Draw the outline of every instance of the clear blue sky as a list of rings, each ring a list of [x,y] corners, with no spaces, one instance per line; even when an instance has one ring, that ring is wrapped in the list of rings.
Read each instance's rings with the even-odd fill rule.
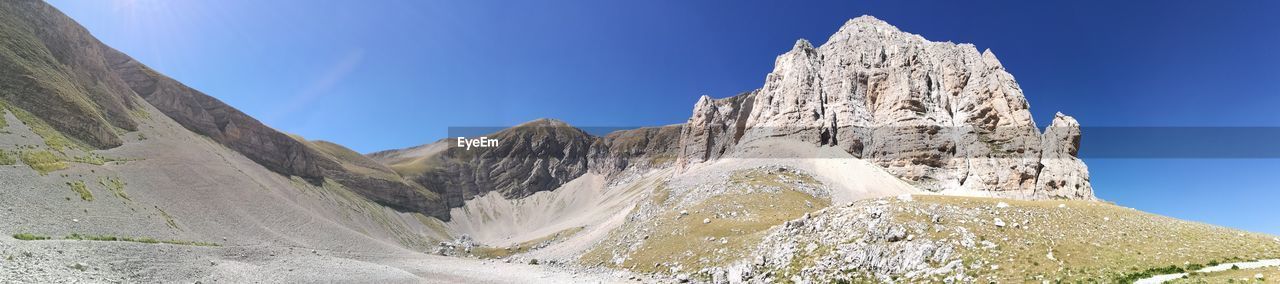
[[[791,1],[300,1],[219,0],[191,1],[132,0],[49,0],[108,44],[189,85],[221,99],[276,128],[310,138],[335,141],[362,152],[416,145],[443,138],[449,126],[504,126],[542,117],[558,118],[580,126],[644,126],[684,122],[699,95],[726,96],[759,87],[777,55],[789,49],[798,37],[820,44],[846,20],[867,13],[935,41],[967,42],[992,49],[1023,87],[1039,125],[1046,125],[1056,110],[1075,116],[1084,126],[1280,126],[1280,2],[1270,1],[1063,1],[1054,5],[1037,1],[814,1],[801,5]],[[1280,189],[1275,183],[1280,159],[1154,160],[1089,158],[1088,162],[1098,196],[1123,205],[1182,218],[1280,235]]]

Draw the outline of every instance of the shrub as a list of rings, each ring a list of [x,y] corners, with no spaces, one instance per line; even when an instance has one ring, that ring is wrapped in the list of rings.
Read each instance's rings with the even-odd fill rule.
[[[99,179],[99,184],[111,191],[114,195],[120,198],[127,200],[131,200],[126,193],[124,188],[126,184],[118,178],[112,177],[103,177]]]
[[[85,201],[93,201],[94,197],[88,189],[83,181],[74,181],[72,182],[67,182],[68,186],[75,192],[79,194],[81,199]]]
[[[36,240],[46,240],[50,239],[49,237],[30,234],[28,233],[19,233],[12,236],[16,239],[29,241]]]
[[[0,150],[0,165],[12,165],[16,164],[16,159],[7,151]]]

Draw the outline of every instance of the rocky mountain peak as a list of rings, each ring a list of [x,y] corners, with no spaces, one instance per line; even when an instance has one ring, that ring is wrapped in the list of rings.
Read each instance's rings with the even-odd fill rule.
[[[682,135],[680,165],[710,160],[734,151],[736,145],[771,139],[793,139],[842,149],[854,156],[871,161],[920,188],[935,191],[959,190],[985,192],[998,196],[1020,197],[1037,195],[1037,178],[1043,171],[1083,173],[1083,163],[1054,163],[1041,166],[1041,153],[1047,146],[1073,159],[1075,153],[1061,141],[1074,139],[1069,131],[1042,137],[1030,115],[1029,106],[1019,86],[990,50],[979,52],[973,45],[929,41],[920,36],[907,33],[873,17],[865,16],[850,20],[822,46],[813,49],[804,39],[776,59],[774,68],[759,91],[720,100],[700,99]],[[1092,197],[1086,175],[1068,174],[1062,178],[1077,178],[1078,192],[1064,195]],[[1070,125],[1064,117],[1062,125]]]
[[[812,44],[807,40],[805,39],[798,39],[794,45],[792,50],[812,50],[813,48]]]
[[[992,51],[988,48],[983,51],[981,55],[984,64],[991,68],[1004,68],[1000,62],[996,57]]]
[[[875,17],[871,15],[862,15],[849,20],[848,20],[842,28],[853,26],[877,27],[890,28],[896,30],[898,29],[889,23]]]
[[[572,127],[569,123],[559,120],[551,118],[539,118],[530,121],[519,124],[514,127]]]

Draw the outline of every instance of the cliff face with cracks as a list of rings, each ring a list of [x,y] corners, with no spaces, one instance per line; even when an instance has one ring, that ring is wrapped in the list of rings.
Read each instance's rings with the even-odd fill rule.
[[[897,176],[930,191],[977,191],[1000,196],[1030,198],[1093,198],[1085,165],[1077,158],[1079,126],[1070,116],[1060,115],[1043,136],[1037,129],[1022,90],[990,50],[979,52],[973,45],[928,41],[917,35],[906,33],[874,17],[864,16],[849,21],[821,47],[814,47],[806,40],[798,40],[791,51],[779,56],[762,89],[723,99],[702,98],[695,107],[680,140],[679,167],[720,157],[738,145],[766,139],[793,139],[842,149],[854,156],[871,161]]]

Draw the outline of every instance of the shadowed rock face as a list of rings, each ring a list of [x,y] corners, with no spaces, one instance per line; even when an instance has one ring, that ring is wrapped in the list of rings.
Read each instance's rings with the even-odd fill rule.
[[[391,165],[403,175],[442,196],[448,207],[459,207],[468,199],[494,190],[506,198],[521,198],[540,191],[552,190],[569,181],[586,173],[588,169],[588,154],[594,138],[585,132],[556,120],[542,119],[530,122],[486,136],[500,141],[496,147],[465,149],[452,144],[432,156],[414,161],[412,165]]]
[[[589,172],[609,176],[617,175],[629,169],[647,169],[671,166],[674,162],[682,125],[673,125],[616,131],[601,137],[593,136],[580,129],[557,120],[540,119],[487,135],[500,141],[498,147],[465,149],[457,146],[457,141],[448,139],[429,144],[402,149],[382,151],[366,155],[371,159],[387,165],[401,175],[441,195],[449,207],[461,207],[466,200],[495,191],[509,199],[525,197],[540,191],[554,190],[564,184]]]
[[[589,164],[591,172],[598,173],[608,176],[617,174],[628,169],[647,169],[671,166],[675,161],[678,143],[684,125],[669,125],[660,127],[650,127],[617,131],[596,139],[591,147]]]
[[[822,46],[816,48],[803,39],[797,42],[792,50],[778,57],[761,90],[720,100],[700,99],[681,139],[680,166],[714,159],[738,144],[764,139],[792,139],[839,148],[883,167],[891,173],[927,190],[939,191],[956,189],[999,192],[1004,196],[1035,198],[1045,191],[1056,197],[1093,198],[1085,169],[1072,151],[1064,151],[1063,140],[1079,140],[1078,127],[1063,123],[1064,128],[1076,127],[1074,134],[1050,132],[1042,137],[1031,117],[1028,104],[1016,82],[990,51],[979,52],[973,45],[931,42],[917,35],[906,33],[874,17],[864,16],[849,21]],[[1055,182],[1036,182],[1042,171],[1042,149],[1053,147],[1051,167]],[[1052,184],[1059,188],[1041,189]],[[1068,187],[1074,192],[1061,192]]]
[[[138,128],[129,111],[138,107],[133,93],[121,79],[108,72],[109,65],[103,54],[113,52],[71,19],[42,1],[17,0],[0,2],[0,72],[0,98],[12,105],[34,115],[58,131],[89,146],[102,149],[119,146],[122,142],[115,132],[115,128],[132,131]]]

